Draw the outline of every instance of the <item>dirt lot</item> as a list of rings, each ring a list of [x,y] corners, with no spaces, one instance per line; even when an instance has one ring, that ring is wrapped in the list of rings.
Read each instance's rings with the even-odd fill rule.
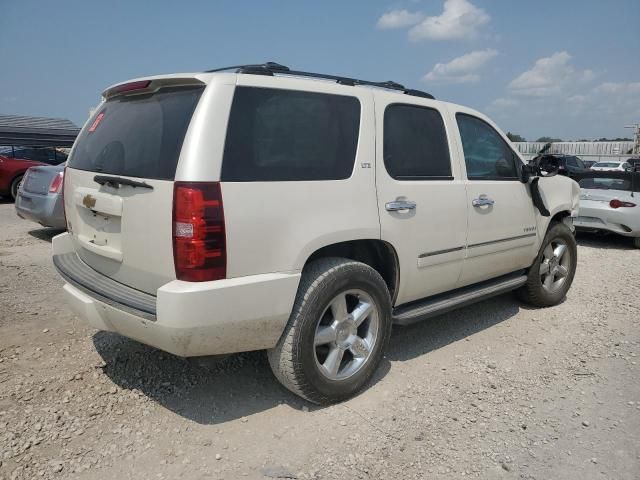
[[[279,386],[271,374],[263,352],[235,355],[221,362],[206,364],[180,359],[108,333],[94,331],[68,312],[61,299],[61,283],[50,262],[50,239],[56,233],[15,217],[12,203],[0,203],[0,479],[141,479],[294,478],[304,479],[371,478],[412,478],[631,479],[640,479],[640,252],[627,239],[579,236],[579,270],[566,302],[555,308],[534,311],[519,304],[512,295],[505,295],[409,328],[395,329],[387,356],[369,389],[353,400],[324,409],[308,405]]]

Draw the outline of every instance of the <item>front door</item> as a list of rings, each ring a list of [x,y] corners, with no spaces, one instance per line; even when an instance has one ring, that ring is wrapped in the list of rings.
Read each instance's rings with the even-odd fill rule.
[[[534,208],[528,186],[519,181],[519,158],[503,137],[488,121],[463,111],[456,111],[455,117],[459,132],[466,170],[468,218],[467,251],[459,286],[464,286],[512,272],[529,266],[533,258],[537,234]]]
[[[451,133],[443,120],[443,113],[434,101],[409,97],[406,103],[384,102],[385,95],[378,95],[376,101],[376,176],[381,232],[381,238],[394,246],[397,252],[402,280],[395,304],[401,304],[455,288],[460,277],[464,255],[467,215],[465,188],[459,164],[455,161],[456,155]]]

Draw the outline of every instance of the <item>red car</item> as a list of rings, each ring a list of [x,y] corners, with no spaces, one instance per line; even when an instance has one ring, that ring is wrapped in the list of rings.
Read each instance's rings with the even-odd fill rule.
[[[67,160],[67,155],[63,152],[59,151],[52,147],[24,147],[0,146],[0,196],[9,195],[15,200],[19,186],[24,174],[28,168],[36,166],[51,165],[57,165]]]

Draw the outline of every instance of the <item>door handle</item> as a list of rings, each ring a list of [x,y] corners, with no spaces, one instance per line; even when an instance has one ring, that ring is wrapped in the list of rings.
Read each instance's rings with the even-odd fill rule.
[[[411,201],[397,200],[395,201],[389,202],[385,204],[385,209],[388,211],[413,210],[416,208],[416,203]]]
[[[486,194],[482,194],[477,198],[472,200],[472,204],[474,207],[478,207],[482,206],[489,205],[489,206],[494,205],[495,201],[487,196]]]

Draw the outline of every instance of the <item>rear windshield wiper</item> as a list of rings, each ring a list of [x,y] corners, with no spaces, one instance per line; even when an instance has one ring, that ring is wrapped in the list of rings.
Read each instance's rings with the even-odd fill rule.
[[[116,176],[96,175],[93,179],[95,182],[101,185],[109,185],[118,188],[122,185],[129,185],[127,186],[146,188],[153,190],[153,186],[150,185],[145,182],[137,181],[126,178]]]

